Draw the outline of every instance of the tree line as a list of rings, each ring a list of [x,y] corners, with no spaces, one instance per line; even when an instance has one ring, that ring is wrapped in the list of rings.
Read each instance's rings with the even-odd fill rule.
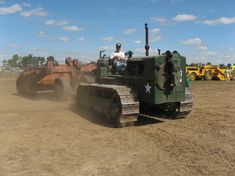
[[[1,62],[3,63],[1,64],[10,66],[15,67],[33,67],[42,66],[45,62],[46,61],[44,57],[32,56],[34,55],[30,54],[26,56],[20,56],[16,54],[14,55],[9,59],[7,61],[6,59]]]
[[[44,57],[32,56],[34,55],[30,54],[26,56],[19,56],[18,54],[14,54],[10,59],[2,61],[3,65],[6,65],[14,67],[32,67],[43,66],[41,65],[45,64],[46,60]],[[199,66],[212,65],[211,62],[207,62],[206,64],[199,63],[195,63],[187,64],[187,66]],[[231,65],[230,63],[226,65],[224,64],[219,64],[220,67],[231,67]],[[234,64],[235,66],[235,63]]]

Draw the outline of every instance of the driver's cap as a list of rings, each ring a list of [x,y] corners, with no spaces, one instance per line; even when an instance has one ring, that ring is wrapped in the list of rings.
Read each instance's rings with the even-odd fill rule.
[[[116,48],[121,48],[121,44],[119,43],[117,43],[116,46]]]

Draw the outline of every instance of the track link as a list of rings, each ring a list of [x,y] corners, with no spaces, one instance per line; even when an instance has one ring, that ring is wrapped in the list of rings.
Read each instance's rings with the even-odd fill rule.
[[[137,119],[139,112],[139,103],[136,98],[134,92],[129,88],[125,86],[114,85],[96,84],[81,83],[78,88],[77,93],[77,101],[79,105],[82,105],[89,109],[93,110],[93,111],[105,114],[113,123],[115,127],[121,127],[130,126],[134,124],[137,120]]]

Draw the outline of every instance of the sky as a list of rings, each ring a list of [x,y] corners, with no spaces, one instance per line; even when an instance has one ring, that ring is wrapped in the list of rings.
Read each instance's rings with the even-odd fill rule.
[[[22,56],[30,54],[47,57],[51,55],[55,57],[58,61],[63,61],[65,57],[69,57],[76,58],[84,62],[95,61],[99,56],[99,51],[105,49],[106,55],[110,55],[115,48],[115,44],[119,41],[122,45],[122,50],[126,51],[130,50],[134,52],[134,56],[144,56],[144,47],[145,43],[144,24],[148,23],[150,34],[150,55],[157,55],[157,48],[164,52],[167,50],[173,51],[175,50],[187,58],[187,63],[194,63],[196,62],[218,64],[222,63],[226,64],[231,63],[235,63],[235,0],[126,0],[42,0],[38,1],[34,0],[0,0],[0,65],[2,60],[11,58],[15,53]]]

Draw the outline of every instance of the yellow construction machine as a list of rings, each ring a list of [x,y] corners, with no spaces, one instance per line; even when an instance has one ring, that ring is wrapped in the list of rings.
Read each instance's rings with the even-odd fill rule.
[[[186,66],[186,73],[189,75],[190,79],[190,80],[195,81],[193,80],[199,79],[212,80],[213,78],[213,66],[211,65],[203,65],[201,66]]]
[[[208,80],[212,80],[212,79],[216,80],[220,80],[224,81],[225,79],[225,72],[226,68],[224,67],[215,66],[209,65],[203,65],[201,66],[186,66],[186,71],[187,75],[189,75],[190,80],[194,81],[195,80],[201,79]],[[234,65],[230,67],[230,77],[231,79],[235,79],[235,65]]]

